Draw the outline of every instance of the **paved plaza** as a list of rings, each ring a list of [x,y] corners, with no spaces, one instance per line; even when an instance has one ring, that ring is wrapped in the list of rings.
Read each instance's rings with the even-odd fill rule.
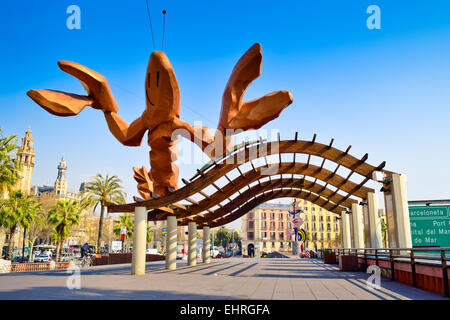
[[[208,265],[200,263],[194,267],[188,267],[185,262],[178,261],[178,269],[173,271],[164,270],[164,261],[147,263],[146,276],[130,276],[130,264],[91,267],[81,271],[81,289],[68,289],[66,285],[69,275],[66,270],[14,273],[0,275],[0,299],[169,299],[247,299],[320,300],[398,300],[421,299],[446,299],[440,295],[419,289],[382,277],[380,290],[369,289],[365,283],[369,275],[361,272],[340,272],[336,265],[324,265],[321,260],[309,259],[260,259],[230,258],[214,260]]]

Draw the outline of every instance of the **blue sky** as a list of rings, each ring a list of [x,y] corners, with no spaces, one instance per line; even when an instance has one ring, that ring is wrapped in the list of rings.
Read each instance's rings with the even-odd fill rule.
[[[181,90],[181,119],[188,122],[201,121],[213,130],[217,124],[223,90],[234,65],[242,54],[255,42],[261,43],[263,50],[263,75],[250,86],[245,98],[249,100],[276,90],[287,89],[293,94],[294,101],[280,117],[263,128],[279,130],[282,138],[289,138],[298,130],[302,139],[310,139],[315,132],[320,142],[328,143],[331,138],[335,138],[335,146],[343,149],[352,144],[352,153],[359,157],[369,152],[369,163],[376,164],[387,160],[387,169],[407,174],[408,180],[408,195],[410,199],[449,198],[448,185],[450,178],[449,160],[450,78],[450,1],[369,1],[357,0],[333,1],[226,1],[149,1],[157,50],[161,49],[162,9],[167,9],[164,49],[175,70]],[[144,108],[144,79],[148,59],[153,49],[145,1],[58,1],[45,0],[2,3],[0,36],[4,45],[1,50],[0,125],[6,134],[23,135],[29,125],[33,133],[36,156],[33,184],[53,184],[56,177],[56,166],[64,152],[68,166],[68,184],[73,189],[98,172],[116,174],[123,179],[129,198],[136,193],[131,166],[148,165],[148,145],[137,148],[125,147],[115,140],[108,130],[103,116],[98,110],[86,109],[77,117],[61,118],[50,115],[26,96],[26,90],[46,88],[83,94],[83,89],[77,80],[61,71],[56,64],[58,60],[72,60],[95,70],[107,78],[120,107],[119,114],[129,122],[140,116]],[[81,30],[66,29],[67,6],[77,4],[81,10]],[[366,8],[374,3],[381,8],[381,30],[368,30]],[[189,178],[199,165],[180,165],[180,177]]]

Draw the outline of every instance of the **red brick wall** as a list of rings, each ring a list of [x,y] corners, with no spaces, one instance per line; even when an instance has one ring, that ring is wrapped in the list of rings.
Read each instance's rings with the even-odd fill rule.
[[[100,258],[96,258],[93,265],[97,265],[118,264],[131,263],[132,261],[132,253],[112,253],[108,255],[102,255],[102,257]],[[148,254],[146,256],[146,262],[156,261],[160,261],[165,260],[165,256],[162,255]]]

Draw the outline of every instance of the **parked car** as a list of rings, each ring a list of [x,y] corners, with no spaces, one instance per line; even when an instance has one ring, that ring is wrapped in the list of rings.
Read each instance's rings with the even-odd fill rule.
[[[262,252],[261,257],[262,258],[266,258],[268,254],[266,253],[268,252]]]
[[[233,256],[233,252],[232,251],[228,251],[228,252],[222,254],[222,257],[225,258],[229,258]]]
[[[49,256],[44,254],[45,255],[40,255],[35,257],[34,260],[34,262],[39,262],[37,263],[44,262],[48,262],[52,259]]]
[[[177,255],[176,259],[178,260],[182,260],[184,256],[184,254],[182,253],[177,253]]]
[[[217,257],[219,254],[220,253],[218,249],[216,248],[218,247],[214,247],[213,251],[212,249],[211,252],[211,257],[213,258],[217,258]]]
[[[61,258],[61,261],[63,261],[67,262],[72,261],[76,259],[75,255],[72,253],[64,253]]]

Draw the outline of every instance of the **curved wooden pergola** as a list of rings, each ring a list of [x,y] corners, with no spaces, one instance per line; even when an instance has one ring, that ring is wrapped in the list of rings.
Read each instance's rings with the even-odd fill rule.
[[[189,181],[181,179],[186,185],[163,197],[153,195],[153,199],[120,205],[108,205],[108,212],[134,212],[136,207],[145,207],[149,210],[148,221],[164,220],[169,216],[176,216],[179,225],[185,225],[192,221],[196,222],[199,228],[206,226],[214,227],[226,224],[240,217],[261,203],[272,199],[286,197],[296,197],[305,199],[331,212],[338,214],[351,208],[352,203],[358,203],[358,199],[366,199],[369,192],[375,192],[365,184],[371,180],[375,171],[391,172],[384,170],[385,162],[375,167],[367,163],[368,154],[359,159],[349,154],[351,145],[344,151],[332,147],[334,138],[328,145],[316,142],[316,135],[309,141],[297,139],[297,132],[293,140],[281,140],[266,142],[261,140],[245,144],[221,158],[214,159],[197,172]],[[336,167],[332,172],[324,167],[326,160],[335,163]],[[310,163],[311,156],[323,158],[320,166]],[[350,170],[346,178],[336,173],[340,167]],[[293,160],[289,162],[282,161],[282,154],[293,154]],[[364,178],[358,183],[350,180],[355,172]],[[297,161],[297,154],[309,155],[306,162]],[[220,188],[215,182],[223,177],[228,182]],[[278,162],[268,163],[267,156],[278,156]],[[232,179],[227,174],[236,168],[238,176]],[[252,160],[264,160],[265,165],[255,166]],[[240,167],[245,164],[251,164],[251,169],[244,172]],[[216,191],[208,195],[205,189],[211,187]],[[202,200],[197,201],[192,198],[196,195],[201,196]],[[180,204],[181,200],[189,204]]]

